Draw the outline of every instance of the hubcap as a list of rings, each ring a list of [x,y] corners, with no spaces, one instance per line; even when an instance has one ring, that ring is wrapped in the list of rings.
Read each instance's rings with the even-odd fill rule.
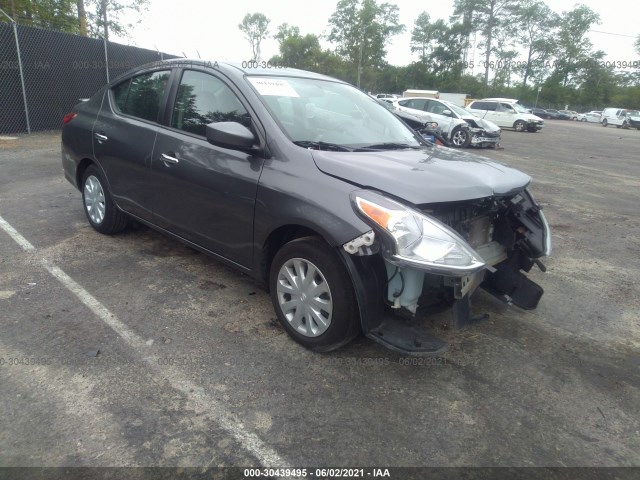
[[[92,222],[96,224],[102,223],[105,215],[105,199],[104,192],[99,180],[95,176],[91,175],[86,179],[84,187],[84,201],[86,210]]]
[[[277,294],[278,302],[282,312],[289,323],[297,332],[307,337],[316,337],[325,332],[330,325],[332,318],[332,299],[329,285],[321,271],[313,263],[301,258],[294,258],[289,260],[280,268],[277,281]]]
[[[463,144],[465,144],[464,143],[466,139],[466,134],[461,131],[457,131],[454,135],[452,140],[455,145],[459,146]]]

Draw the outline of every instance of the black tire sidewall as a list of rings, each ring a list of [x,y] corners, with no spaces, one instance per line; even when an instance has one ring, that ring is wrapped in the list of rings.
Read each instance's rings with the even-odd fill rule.
[[[322,239],[315,237],[306,237],[289,242],[276,253],[271,265],[269,279],[269,286],[272,303],[279,321],[290,336],[297,342],[309,349],[320,352],[333,350],[347,343],[357,335],[360,327],[360,323],[354,291],[351,279],[339,256]],[[301,334],[291,327],[281,310],[277,296],[277,282],[278,274],[282,265],[292,258],[302,258],[314,264],[322,273],[329,286],[333,305],[331,324],[324,333],[316,337],[308,337]]]

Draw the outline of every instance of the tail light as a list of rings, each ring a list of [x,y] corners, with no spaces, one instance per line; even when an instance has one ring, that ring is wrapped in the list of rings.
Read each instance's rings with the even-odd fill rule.
[[[70,112],[63,117],[63,122],[62,120],[63,125],[67,124],[77,116],[77,113],[73,112]]]

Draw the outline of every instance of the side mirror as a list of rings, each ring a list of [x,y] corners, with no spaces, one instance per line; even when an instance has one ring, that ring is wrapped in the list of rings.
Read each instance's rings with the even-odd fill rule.
[[[206,125],[206,138],[208,142],[214,145],[226,148],[238,150],[251,150],[256,143],[256,139],[253,133],[245,126],[237,122],[216,122]]]
[[[452,113],[451,110],[447,109],[443,111],[442,114],[443,115],[447,116],[451,116]]]

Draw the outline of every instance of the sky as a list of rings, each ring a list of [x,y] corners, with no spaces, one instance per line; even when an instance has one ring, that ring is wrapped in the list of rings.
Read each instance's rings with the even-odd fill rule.
[[[131,40],[113,40],[187,57],[213,60],[242,62],[251,58],[251,47],[239,30],[238,25],[246,13],[263,13],[269,18],[271,35],[275,34],[277,26],[285,22],[299,27],[302,34],[311,33],[318,35],[330,33],[328,19],[335,10],[337,0],[294,1],[278,0],[234,0],[221,2],[214,0],[183,0],[177,9],[175,0],[150,0],[148,11],[143,14],[141,22],[130,31]],[[585,4],[601,16],[601,24],[594,27],[589,36],[595,48],[606,52],[608,61],[640,61],[640,56],[635,53],[633,46],[634,38],[620,35],[637,36],[639,31],[640,4],[635,0],[583,0],[578,3]],[[418,15],[426,10],[433,21],[439,18],[447,20],[453,11],[453,0],[424,1],[400,0],[385,0],[399,6],[400,21],[407,27],[405,33],[394,37],[388,48],[387,61],[394,65],[406,65],[417,59],[417,55],[412,55],[409,48],[410,32]],[[546,0],[547,5],[558,13],[572,9],[577,2],[570,0]],[[262,59],[268,59],[279,52],[275,39],[269,38],[262,42]],[[322,47],[330,47],[325,40]]]

